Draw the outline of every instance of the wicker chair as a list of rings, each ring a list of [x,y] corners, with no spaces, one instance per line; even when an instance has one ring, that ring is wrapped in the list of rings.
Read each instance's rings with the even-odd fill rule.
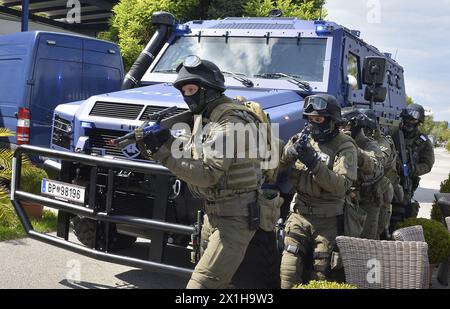
[[[420,241],[425,242],[425,240],[422,226],[418,225],[414,226],[412,226],[399,229],[394,231],[392,235],[394,239],[394,240],[401,241]]]
[[[401,241],[418,241],[425,242],[425,239],[422,226],[418,225],[414,226],[412,226],[399,229],[393,232],[392,236],[393,236],[394,240]],[[423,279],[425,280],[424,285],[431,280],[430,279],[429,275],[431,270],[428,266],[425,266],[425,272],[427,276],[427,277]]]
[[[428,264],[428,247],[425,242],[411,241],[384,241],[364,239],[342,236],[338,236],[336,240],[342,259],[347,283],[355,285],[359,288],[405,288],[410,289],[429,288]]]

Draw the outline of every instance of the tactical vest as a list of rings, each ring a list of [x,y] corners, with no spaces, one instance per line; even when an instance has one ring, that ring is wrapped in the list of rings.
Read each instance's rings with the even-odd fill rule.
[[[433,147],[427,135],[417,132],[417,135],[409,139],[405,140],[407,148],[408,159],[415,163],[413,165],[427,165],[429,169],[428,172],[432,167],[434,162],[434,158]],[[422,166],[421,171],[414,171],[413,182],[416,185],[412,187],[417,187],[420,177],[415,175],[423,175],[425,171],[424,171]]]
[[[271,125],[270,117],[262,108],[259,103],[252,101],[247,101],[243,96],[238,96],[233,100],[226,104],[213,105],[213,109],[209,113],[209,122],[219,122],[222,116],[228,113],[240,111],[241,117],[244,116],[244,120],[248,122],[248,114],[250,114],[252,119],[251,122],[261,124],[265,124],[264,128],[260,126],[260,130],[265,129],[264,132],[266,140],[266,152],[264,157],[267,161],[273,159],[272,155],[275,155],[278,163],[282,153],[283,141],[280,139],[273,136]],[[266,168],[263,170],[264,182],[271,183],[277,181],[278,165],[274,168]]]
[[[318,183],[314,180],[314,176],[312,172],[307,170],[301,162],[297,161],[295,164],[296,170],[300,170],[297,174],[297,179],[295,180],[297,192],[293,201],[294,207],[300,214],[327,217],[342,215],[344,210],[345,196],[337,196],[322,189]],[[340,132],[336,137],[326,143],[319,144],[309,137],[310,144],[318,153],[321,159],[327,166],[329,170],[333,170],[337,155],[343,150],[350,147],[356,147],[354,140],[350,137]]]
[[[390,136],[383,135],[380,131],[379,133],[374,135],[375,140],[382,146],[390,149],[391,152],[389,157],[386,161],[384,167],[384,178],[380,184],[380,190],[383,194],[388,188],[390,183],[394,185],[399,184],[399,179],[396,167],[397,155],[394,142]]]
[[[235,156],[228,170],[224,171],[224,174],[218,182],[218,183],[210,187],[204,188],[197,187],[192,185],[188,185],[194,196],[205,198],[208,202],[215,202],[222,201],[233,198],[237,195],[258,190],[260,188],[262,180],[262,174],[259,159],[239,158]],[[256,121],[247,113],[247,110],[235,103],[228,97],[222,97],[211,103],[215,107],[211,110],[208,110],[204,118],[197,115],[194,118],[194,125],[191,140],[187,143],[191,145],[192,159],[201,159],[202,151],[198,150],[194,143],[194,137],[198,134],[201,129],[209,123],[220,123],[223,117],[232,115],[241,118],[246,123],[253,123]],[[202,137],[199,139],[203,141]]]
[[[406,142],[408,149],[414,153],[419,153],[422,148],[428,140],[428,138],[426,135],[419,133],[418,135],[410,139],[406,139]]]

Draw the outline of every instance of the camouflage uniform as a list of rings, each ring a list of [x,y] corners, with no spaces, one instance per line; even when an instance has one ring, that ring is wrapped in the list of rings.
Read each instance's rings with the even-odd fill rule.
[[[409,174],[409,181],[412,186],[403,188],[404,196],[402,200],[396,199],[393,205],[393,210],[391,223],[395,223],[409,217],[417,217],[419,209],[419,203],[410,201],[419,185],[420,176],[430,172],[435,161],[433,145],[426,135],[420,132],[418,128],[419,124],[425,120],[425,112],[422,106],[415,104],[411,104],[404,109],[400,115],[402,119],[401,127],[401,131],[404,135],[405,147],[405,152]],[[400,154],[397,159],[397,168],[403,187],[407,183],[404,178],[402,157]],[[403,151],[400,146],[397,150],[401,153]],[[397,141],[401,140],[397,137]]]
[[[413,173],[412,178],[413,182],[413,193],[417,188],[420,181],[420,176],[421,176],[430,172],[433,166],[435,161],[434,150],[433,146],[427,135],[423,134],[419,130],[415,135],[409,138],[406,136],[405,141],[408,153],[408,157],[412,157],[413,165]]]
[[[357,156],[354,141],[343,133],[337,132],[329,141],[319,142],[310,137],[308,141],[310,147],[316,151],[320,159],[312,169],[308,168],[299,160],[295,160],[293,169],[290,174],[290,178],[296,189],[296,193],[291,204],[291,212],[286,222],[285,233],[286,231],[285,244],[280,271],[282,288],[291,288],[295,284],[306,280],[309,276],[313,279],[324,279],[330,277],[330,264],[336,236],[342,234],[344,206],[346,194],[357,175]],[[286,146],[280,164],[283,167],[291,165],[293,160],[289,158],[288,150],[295,142],[293,137]],[[340,105],[334,100],[339,109],[339,119],[340,117]]]
[[[410,137],[405,136],[405,140],[407,155],[408,158],[412,158],[412,162],[414,162],[412,168],[412,191],[410,197],[414,196],[414,191],[418,188],[421,176],[430,172],[433,166],[435,161],[434,150],[433,146],[427,135],[423,134],[418,130],[417,133]],[[419,209],[419,203],[411,203],[411,208],[409,212],[407,209],[406,216],[409,217],[417,217]],[[408,201],[404,200],[404,203],[408,203]],[[409,198],[407,194],[405,198]]]
[[[229,124],[256,122],[254,118],[242,111],[231,111],[222,116],[219,121],[211,126],[203,133],[202,144],[199,149],[192,138],[184,147],[192,150],[192,158],[173,158],[170,151],[173,140],[163,145],[154,157],[165,166],[180,179],[186,182],[193,195],[205,200],[205,212],[201,238],[202,242],[202,255],[186,288],[224,288],[228,287],[234,274],[243,260],[247,248],[256,230],[249,230],[248,205],[257,201],[257,191],[261,188],[262,175],[258,159],[216,157],[213,153],[203,152],[206,146],[211,145],[234,132],[230,131]],[[213,107],[221,104],[231,104],[232,100],[224,96],[208,104]],[[207,117],[211,112],[208,108],[201,126],[205,127],[209,122]],[[197,130],[195,123],[192,134],[194,138]]]
[[[353,203],[359,205],[367,214],[363,229],[360,238],[378,239],[378,225],[380,210],[380,197],[382,194],[380,188],[380,182],[383,177],[382,152],[378,144],[371,138],[365,135],[363,128],[370,123],[370,119],[358,109],[351,108],[343,112],[342,118],[347,127],[348,132],[354,139],[358,148],[358,178],[354,185],[351,195]]]
[[[364,135],[364,131],[362,129],[355,138],[356,145],[362,150],[358,154],[358,180],[356,183],[356,190],[358,191],[359,199],[359,206],[368,213],[361,236],[362,238],[373,239],[378,239],[378,225],[380,213],[380,202],[382,193],[381,188],[381,181],[383,177],[382,152],[377,143],[372,139]],[[367,165],[373,165],[373,168],[367,168]],[[366,159],[362,159],[364,153],[367,158]]]
[[[189,55],[178,69],[178,76],[173,85],[181,91],[185,101],[194,115],[191,135],[174,138],[166,128],[145,137],[145,144],[151,151],[153,158],[159,161],[180,179],[186,182],[193,195],[204,200],[204,221],[201,234],[201,257],[186,288],[225,288],[229,286],[234,274],[243,260],[248,246],[256,231],[259,218],[257,200],[263,180],[260,159],[249,156],[250,151],[257,153],[257,145],[250,145],[250,140],[246,139],[241,142],[234,125],[257,124],[257,118],[241,104],[223,95],[225,90],[224,77],[219,68],[211,62]],[[255,138],[256,131],[246,131]],[[249,216],[250,211],[253,215]]]
[[[380,235],[384,232],[388,232],[389,224],[392,211],[392,207],[391,203],[394,196],[394,187],[399,188],[399,180],[396,169],[396,161],[397,155],[394,143],[391,137],[383,134],[380,129],[377,117],[374,111],[370,109],[358,109],[362,114],[366,116],[365,121],[362,123],[365,134],[374,140],[378,145],[382,153],[378,155],[378,160],[383,170],[384,177],[379,181],[378,188],[378,198],[380,205],[380,212],[378,222],[378,231],[377,235]],[[388,234],[383,234],[383,238],[389,238]],[[397,189],[397,194],[400,195],[401,191]]]
[[[378,236],[389,229],[390,218],[392,213],[392,202],[394,195],[394,186],[398,186],[399,181],[396,168],[396,159],[397,157],[394,143],[391,137],[385,135],[378,130],[374,132],[373,137],[380,147],[383,155],[381,163],[384,168],[384,176],[380,183],[380,191],[382,195],[380,200],[381,202],[378,230]]]

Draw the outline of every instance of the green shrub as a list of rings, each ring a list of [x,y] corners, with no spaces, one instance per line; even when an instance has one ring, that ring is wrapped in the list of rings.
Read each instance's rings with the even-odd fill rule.
[[[450,139],[447,143],[446,147],[447,151],[449,151],[450,153]]]
[[[435,221],[440,222],[442,221],[440,208],[439,207],[436,203],[437,202],[433,202],[431,210],[431,214],[430,215],[431,219]]]
[[[41,180],[48,177],[46,172],[42,169],[35,166],[29,166],[24,169],[23,169],[20,186],[21,190],[34,194],[40,194],[41,190]]]
[[[450,193],[450,174],[449,172],[448,178],[445,180],[441,182],[440,187],[440,192],[443,193]]]
[[[442,222],[442,218],[441,214],[440,209],[436,203],[435,201],[432,206],[430,217],[434,220],[440,222]],[[448,177],[446,180],[445,180],[441,182],[439,192],[442,193],[450,193],[450,173]]]
[[[401,228],[410,226],[421,225],[423,229],[424,233],[425,239],[428,245],[428,253],[430,264],[435,264],[446,261],[450,255],[450,236],[447,229],[439,222],[433,220],[422,218],[410,218],[398,224],[398,228]]]
[[[313,280],[306,284],[299,284],[293,287],[293,289],[357,289],[357,287],[356,286],[344,283],[340,283],[328,281],[317,281]]]
[[[17,218],[16,214],[14,210],[11,206],[11,205],[9,197],[5,191],[1,190],[0,191],[0,225],[9,226],[14,223]]]
[[[12,175],[12,159],[14,156],[14,152],[8,148],[0,148],[0,241],[21,237],[25,236],[25,232],[11,204],[9,196],[10,186]],[[21,185],[20,190],[36,194],[40,194],[41,179],[48,176],[44,170],[32,165],[27,156],[22,156]],[[44,232],[54,231],[56,228],[56,215],[52,212],[48,211],[44,211],[42,219],[31,220],[32,225],[37,231]],[[14,135],[14,133],[4,128],[0,128],[0,138]]]

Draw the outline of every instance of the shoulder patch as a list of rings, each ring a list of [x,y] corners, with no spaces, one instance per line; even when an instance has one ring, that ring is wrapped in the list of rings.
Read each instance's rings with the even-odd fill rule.
[[[355,163],[355,161],[354,152],[349,150],[345,151],[340,154],[345,157],[344,160],[344,165],[346,169],[349,169],[353,167]]]

